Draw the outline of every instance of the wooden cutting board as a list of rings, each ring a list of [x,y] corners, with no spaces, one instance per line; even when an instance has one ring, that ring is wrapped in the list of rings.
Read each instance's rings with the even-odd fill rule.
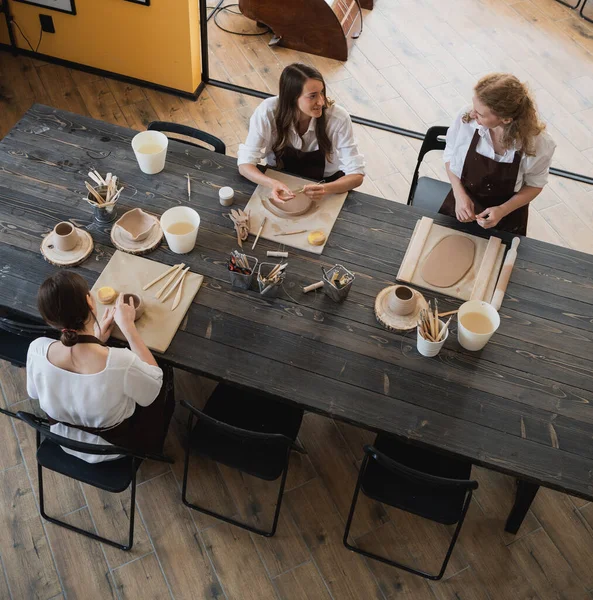
[[[97,303],[97,309],[99,320],[106,308],[113,305],[103,305],[98,302],[97,290],[104,286],[110,286],[120,293],[135,293],[141,297],[145,306],[144,314],[136,321],[137,328],[143,340],[150,349],[162,353],[166,351],[201,285],[204,277],[188,271],[183,284],[183,289],[180,303],[175,310],[171,310],[176,291],[163,303],[154,296],[169,278],[167,276],[144,292],[142,287],[169,269],[168,265],[126,253],[117,250],[93,286],[91,292]],[[113,337],[122,340],[126,340],[117,326],[113,330]]]
[[[505,248],[500,239],[494,236],[489,239],[482,238],[435,224],[431,218],[424,217],[417,222],[397,276],[397,280],[463,300],[478,299],[490,302],[494,291],[504,256]],[[424,262],[434,247],[444,238],[453,235],[458,235],[469,238],[475,243],[475,251],[473,263],[468,272],[453,286],[445,288],[432,286],[422,278],[421,273]]]
[[[318,203],[314,203],[311,209],[305,214],[298,217],[278,217],[264,207],[262,199],[267,200],[271,195],[271,189],[263,186],[258,185],[244,210],[250,214],[250,233],[254,235],[258,232],[264,217],[267,217],[266,223],[260,237],[282,244],[321,255],[325,246],[316,246],[309,244],[307,237],[311,231],[320,230],[325,233],[327,241],[346,198],[347,193],[329,195]],[[267,168],[266,175],[284,183],[292,190],[300,188],[313,182],[288,174]],[[300,230],[308,230],[301,234],[275,237],[276,234]],[[254,239],[253,237],[243,246],[247,250],[251,248]]]

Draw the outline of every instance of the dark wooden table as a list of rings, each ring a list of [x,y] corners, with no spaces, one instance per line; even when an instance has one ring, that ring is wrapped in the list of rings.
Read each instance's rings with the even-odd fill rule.
[[[173,365],[231,383],[263,391],[278,399],[377,431],[385,431],[517,477],[521,484],[506,529],[516,532],[540,484],[593,501],[593,256],[523,238],[509,290],[502,306],[500,330],[481,353],[466,352],[452,335],[438,358],[424,359],[416,352],[414,334],[389,333],[376,324],[373,309],[376,294],[393,282],[416,221],[422,213],[403,205],[360,193],[350,193],[321,257],[291,249],[285,289],[277,300],[262,299],[258,293],[232,290],[225,261],[237,242],[225,209],[218,204],[218,187],[233,186],[237,205],[245,205],[255,186],[238,175],[235,159],[171,142],[165,171],[153,177],[139,172],[130,144],[134,131],[36,104],[0,143],[0,304],[19,316],[37,317],[36,295],[39,284],[55,270],[39,253],[40,240],[62,219],[88,229],[95,241],[95,252],[78,270],[92,285],[114,251],[107,228],[93,223],[91,207],[84,200],[84,182],[90,167],[117,174],[126,186],[119,209],[139,206],[160,214],[171,206],[187,204],[186,172],[192,175],[192,203],[202,218],[196,249],[183,260],[206,279],[183,324],[163,358]],[[357,274],[347,301],[340,306],[319,292],[303,295],[302,286],[320,279],[320,267],[340,262]],[[172,265],[179,259],[164,246],[149,257]],[[255,252],[260,259],[280,245],[261,239]],[[453,310],[460,302],[441,298],[438,306]],[[437,216],[437,222],[455,227],[455,221]]]

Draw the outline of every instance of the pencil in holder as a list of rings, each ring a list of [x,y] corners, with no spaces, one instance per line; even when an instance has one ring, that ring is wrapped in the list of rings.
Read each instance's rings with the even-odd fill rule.
[[[252,283],[253,275],[256,270],[258,262],[257,258],[251,256],[243,255],[237,252],[232,252],[229,258],[228,267],[230,275],[230,280],[233,288],[243,289],[245,290],[250,289]],[[241,264],[241,259],[238,257],[244,257],[247,267]]]
[[[341,303],[346,299],[351,288],[355,278],[354,274],[341,265],[337,264],[328,271],[323,270],[323,280],[324,284],[323,288],[326,295],[336,302]]]
[[[280,271],[274,276],[274,280],[270,281],[269,276],[281,266],[278,264],[261,262],[259,266],[257,279],[259,288],[260,295],[271,298],[277,297],[279,293],[285,277],[285,270]]]

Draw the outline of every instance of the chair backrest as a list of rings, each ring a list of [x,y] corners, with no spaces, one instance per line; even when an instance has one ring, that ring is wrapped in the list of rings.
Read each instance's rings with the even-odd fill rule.
[[[287,451],[294,449],[300,452],[301,448],[288,437],[283,434],[277,433],[268,433],[258,432],[240,428],[223,422],[212,417],[206,414],[194,406],[182,400],[181,405],[188,409],[195,416],[199,419],[202,424],[203,431],[209,432],[215,434],[219,440],[225,439],[231,439],[235,441],[240,440],[253,446],[262,446],[269,450]]]
[[[172,459],[158,454],[136,452],[120,446],[100,444],[92,444],[71,439],[51,432],[49,422],[45,419],[28,412],[20,411],[15,414],[1,409],[0,411],[9,416],[14,416],[23,421],[35,429],[38,434],[56,444],[74,451],[94,455],[120,455],[127,456],[143,460],[146,459],[170,463],[174,463]]]
[[[46,325],[35,324],[29,321],[11,318],[2,316],[4,317],[0,317],[0,329],[12,334],[24,337],[35,338],[44,336],[59,339],[59,333],[57,330]]]
[[[444,150],[446,145],[445,138],[448,128],[447,126],[433,126],[428,129],[426,133],[419,153],[416,167],[410,189],[407,205],[412,205],[414,196],[418,182],[420,166],[424,157],[429,151],[436,150]]]
[[[170,122],[158,121],[154,121],[148,124],[148,130],[152,130],[159,131],[167,135],[171,133],[181,135],[199,140],[213,147],[215,153],[226,154],[226,146],[222,140],[211,134],[189,126]],[[191,141],[175,137],[170,138],[188,145],[202,147],[202,145],[193,143]]]
[[[439,488],[445,493],[453,488],[458,490],[463,489],[467,491],[472,491],[478,488],[478,482],[473,480],[446,478],[422,472],[397,462],[379,451],[375,447],[365,444],[364,449],[365,454],[368,459],[377,461],[383,467],[395,474],[397,474],[417,484],[424,485],[431,488]]]

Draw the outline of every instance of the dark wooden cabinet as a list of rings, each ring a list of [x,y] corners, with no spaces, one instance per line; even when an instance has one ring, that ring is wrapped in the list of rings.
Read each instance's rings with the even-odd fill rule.
[[[354,38],[362,31],[362,14],[357,0],[294,0],[287,2],[276,0],[239,0],[239,8],[245,16],[269,27],[280,40],[279,45],[293,49],[344,61],[348,59],[348,52]],[[372,8],[374,0],[360,0],[361,8]]]

